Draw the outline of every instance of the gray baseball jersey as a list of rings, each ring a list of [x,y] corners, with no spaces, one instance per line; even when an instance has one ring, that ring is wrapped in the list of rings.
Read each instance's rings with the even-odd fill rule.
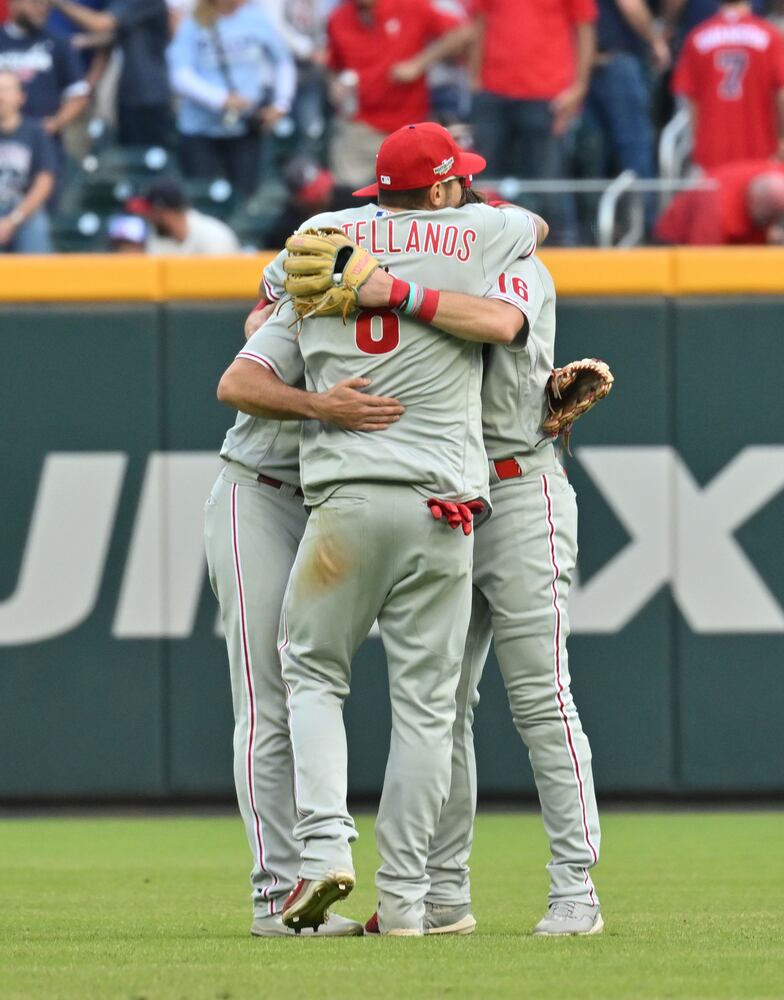
[[[547,268],[535,256],[517,262],[500,274],[489,296],[515,305],[528,319],[529,335],[524,344],[503,345],[487,352],[483,379],[482,398],[483,431],[485,447],[489,458],[498,459],[524,452],[534,451],[542,439],[541,423],[546,411],[545,390],[554,362],[556,290]]]
[[[487,472],[481,434],[480,390],[481,360],[479,345],[460,340],[387,310],[360,310],[346,327],[338,317],[305,323],[296,345],[292,334],[287,335],[285,313],[269,321],[249,341],[245,349],[275,370],[290,385],[306,374],[308,388],[319,392],[350,376],[372,378],[372,393],[396,397],[407,407],[404,417],[381,435],[365,435],[312,422],[303,426],[301,460],[304,489],[309,504],[322,503],[339,484],[351,481],[386,481],[413,485],[424,493],[461,501],[487,495]],[[482,295],[488,292],[505,264],[534,252],[536,236],[532,217],[518,209],[499,211],[480,204],[433,212],[411,211],[390,213],[371,205],[309,219],[303,228],[340,227],[400,277],[444,289]],[[283,289],[283,254],[264,270],[266,295],[274,297]]]

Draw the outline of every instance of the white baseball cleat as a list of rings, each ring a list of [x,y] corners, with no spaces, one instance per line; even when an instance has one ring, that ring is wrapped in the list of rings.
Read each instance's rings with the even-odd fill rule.
[[[456,906],[449,906],[425,902],[425,933],[429,935],[440,934],[469,935],[475,931],[477,923],[471,912],[471,907],[470,903],[461,904]]]
[[[319,879],[300,879],[283,906],[281,914],[283,923],[298,933],[305,928],[317,929],[326,922],[329,906],[338,901],[347,897],[354,888],[355,880],[353,873],[331,871]]]
[[[532,932],[534,936],[586,936],[599,934],[603,931],[604,924],[598,904],[592,905],[572,900],[557,900],[549,904],[547,913],[534,928]]]
[[[317,932],[312,928],[308,927],[303,929],[300,933],[284,924],[280,915],[258,917],[254,919],[250,932],[252,936],[267,937],[307,937],[362,936],[364,927],[358,922],[337,914],[329,914]]]

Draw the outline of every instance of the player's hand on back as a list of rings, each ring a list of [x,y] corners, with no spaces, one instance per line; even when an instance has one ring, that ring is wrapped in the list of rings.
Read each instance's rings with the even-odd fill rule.
[[[399,420],[405,409],[396,398],[374,396],[361,391],[371,385],[372,381],[367,378],[351,378],[340,382],[330,389],[317,395],[318,419],[345,429],[370,432],[384,430]]]
[[[275,304],[269,304],[262,309],[254,309],[247,317],[244,324],[244,335],[246,340],[250,338],[257,330],[261,328],[273,312],[275,308]]]

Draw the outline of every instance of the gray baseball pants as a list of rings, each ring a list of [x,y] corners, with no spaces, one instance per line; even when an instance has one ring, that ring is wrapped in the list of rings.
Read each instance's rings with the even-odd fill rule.
[[[377,618],[387,657],[392,717],[390,749],[376,827],[377,846],[383,862],[377,874],[380,928],[422,928],[429,881],[425,868],[432,837],[449,791],[456,690],[470,612],[473,536],[467,537],[432,518],[423,496],[408,486],[360,481],[339,487],[325,502],[313,509],[296,559],[284,601],[280,638],[283,677],[288,689],[299,820],[294,835],[304,843],[300,876],[314,880],[331,870],[354,872],[350,845],[358,836],[347,808],[347,752],[342,710],[349,693],[351,658]]]
[[[492,517],[476,532],[472,614],[458,691],[450,794],[434,838],[428,865],[431,885],[427,900],[451,906],[470,901],[469,863],[476,803],[476,774],[472,733],[473,714],[479,699],[477,690],[492,637],[515,725],[529,753],[551,851],[549,900],[570,899],[592,904],[598,901],[589,871],[599,858],[600,829],[592,776],[590,747],[571,694],[566,642],[569,633],[568,600],[577,554],[577,511],[575,494],[550,446],[541,454],[517,456],[525,476],[500,483],[491,466]]]
[[[228,462],[215,484],[205,506],[205,541],[211,585],[218,599],[228,650],[234,718],[234,777],[239,807],[254,862],[251,877],[254,916],[260,917],[280,912],[283,902],[296,883],[300,845],[292,834],[296,821],[293,766],[285,692],[281,674],[277,640],[283,594],[308,517],[301,498],[294,496],[294,487],[275,488],[259,483],[253,470]]]

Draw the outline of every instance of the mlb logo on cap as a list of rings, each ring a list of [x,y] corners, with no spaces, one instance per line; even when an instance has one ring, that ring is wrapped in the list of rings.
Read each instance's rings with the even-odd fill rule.
[[[376,160],[376,174],[377,182],[353,192],[355,196],[377,195],[381,187],[387,190],[400,191],[429,187],[435,182],[448,176],[466,176],[480,173],[487,165],[483,157],[460,149],[450,132],[436,123],[426,122],[405,126],[390,134],[381,144]]]

